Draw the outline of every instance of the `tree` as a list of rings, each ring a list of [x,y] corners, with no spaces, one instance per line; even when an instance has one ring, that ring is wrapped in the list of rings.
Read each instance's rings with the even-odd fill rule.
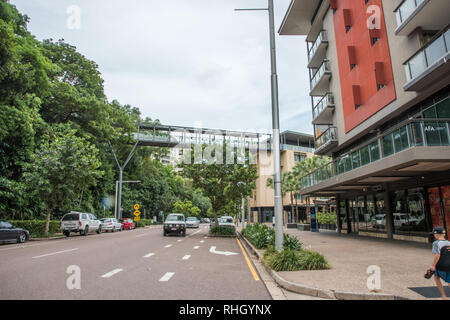
[[[221,149],[222,154],[225,155],[227,146],[223,144],[214,149],[211,155],[213,160],[209,161],[203,159],[201,163],[194,164],[194,151],[192,154],[191,164],[181,164],[185,176],[193,181],[194,186],[202,190],[203,194],[209,198],[211,202],[211,206],[216,225],[218,225],[218,212],[222,210],[229,204],[230,200],[235,202],[243,198],[249,196],[256,187],[257,169],[255,165],[243,164],[238,164],[237,158],[237,154],[234,154],[234,164],[226,164],[218,158],[222,155],[216,154],[216,151]],[[204,144],[201,148],[205,151],[206,147]],[[249,156],[247,151],[246,160]]]
[[[102,172],[98,170],[100,163],[97,157],[98,150],[83,138],[76,135],[76,131],[68,127],[59,126],[49,128],[49,132],[45,137],[41,145],[36,151],[32,158],[32,161],[26,167],[27,171],[24,175],[25,180],[30,192],[33,196],[41,198],[45,204],[46,212],[46,219],[45,234],[48,235],[50,217],[53,210],[58,207],[82,207],[82,202],[83,192],[88,188],[96,185],[96,179],[102,175]]]
[[[201,211],[198,207],[193,205],[191,201],[190,201],[186,199],[183,201],[179,200],[174,204],[173,209],[175,212],[184,214],[188,216],[198,217]]]

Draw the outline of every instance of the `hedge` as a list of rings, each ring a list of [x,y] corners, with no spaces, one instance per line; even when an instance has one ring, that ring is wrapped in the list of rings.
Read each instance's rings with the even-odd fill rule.
[[[219,235],[232,236],[236,235],[235,228],[231,226],[214,226],[210,228],[209,234],[214,235]]]
[[[44,236],[45,234],[45,227],[46,221],[44,220],[10,220],[12,221],[7,221],[16,227],[25,229],[29,231],[31,236],[33,237],[40,236]],[[49,224],[49,233],[50,235],[58,233],[60,233],[60,221],[51,220]]]

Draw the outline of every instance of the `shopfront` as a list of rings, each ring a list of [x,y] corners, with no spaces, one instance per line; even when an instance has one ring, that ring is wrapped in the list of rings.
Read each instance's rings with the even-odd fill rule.
[[[423,239],[424,243],[429,237],[429,233],[435,226],[441,226],[447,229],[448,234],[450,222],[450,185],[446,185],[435,187],[421,187],[397,190],[388,193],[389,204],[386,209],[385,196],[385,192],[380,192],[373,194],[354,196],[347,199],[340,199],[339,204],[339,219],[340,229],[342,233],[354,233],[363,235],[388,238],[391,233],[394,239]]]

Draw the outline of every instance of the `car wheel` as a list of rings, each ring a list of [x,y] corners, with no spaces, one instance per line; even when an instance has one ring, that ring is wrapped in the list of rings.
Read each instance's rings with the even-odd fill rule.
[[[70,236],[70,232],[69,231],[65,231],[64,234],[67,238],[68,237]]]
[[[186,231],[183,231],[182,236],[185,237],[186,235]]]
[[[83,236],[87,236],[89,232],[89,226],[86,226],[83,233]]]
[[[101,234],[102,230],[101,225],[97,230],[97,234]]]
[[[26,237],[25,233],[21,232],[18,237],[17,242],[18,243],[24,243],[26,241]]]
[[[115,227],[114,228],[113,226],[112,233],[115,233]]]

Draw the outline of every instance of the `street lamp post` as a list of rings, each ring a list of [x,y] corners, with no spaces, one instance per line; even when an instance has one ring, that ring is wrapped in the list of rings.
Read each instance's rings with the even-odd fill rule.
[[[274,20],[274,9],[273,0],[268,0],[268,8],[258,9],[234,9],[237,11],[259,11],[261,10],[269,12],[270,42],[271,52],[271,85],[272,107],[272,119],[273,141],[273,147],[272,154],[274,165],[274,191],[275,231],[275,246],[278,251],[283,250],[283,225],[281,175],[280,150],[280,133],[279,110],[278,85],[278,81],[276,61],[275,25]]]

